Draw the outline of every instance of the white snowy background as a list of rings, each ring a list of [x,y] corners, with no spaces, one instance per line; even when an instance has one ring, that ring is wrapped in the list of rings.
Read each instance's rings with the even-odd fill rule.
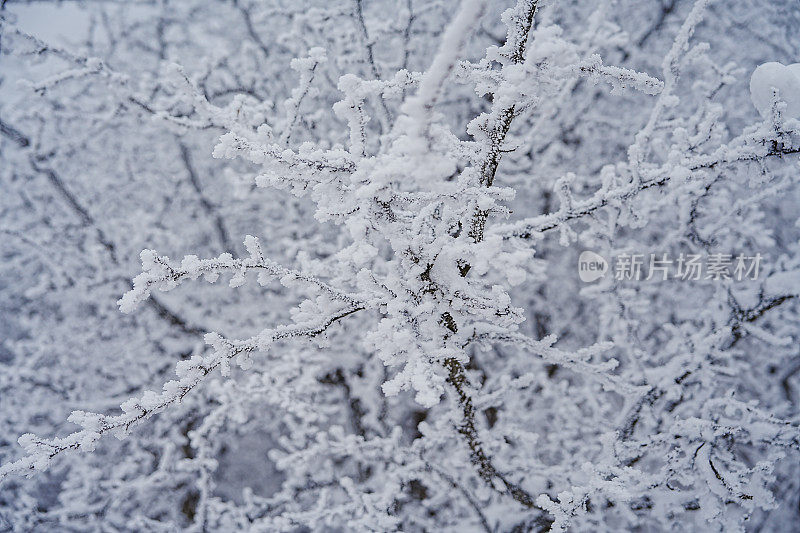
[[[0,531],[797,531],[800,520],[800,167],[800,4],[795,0],[452,0],[117,0],[53,1],[0,0]],[[761,257],[755,280],[703,275],[696,279],[618,280],[613,269],[592,284],[580,281],[577,257],[587,249],[609,259],[632,254],[661,257]]]

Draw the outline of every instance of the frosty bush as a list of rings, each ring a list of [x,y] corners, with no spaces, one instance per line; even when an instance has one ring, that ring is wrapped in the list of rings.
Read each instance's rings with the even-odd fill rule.
[[[16,2],[2,2],[2,59],[32,82],[10,91],[0,110],[2,257],[0,296],[7,331],[0,378],[0,523],[13,530],[148,531],[469,531],[788,530],[800,517],[799,355],[800,235],[797,176],[800,135],[793,68],[765,61],[792,63],[800,42],[793,8],[754,2],[610,1],[424,2],[418,1],[234,2],[92,2],[85,4],[86,38],[68,45],[49,43],[26,31]],[[611,269],[593,284],[579,281],[577,256],[588,249],[601,258],[637,256],[672,264],[667,258],[709,257],[708,269],[695,277],[622,275]],[[730,276],[737,257],[761,261],[744,276]],[[138,253],[142,271],[128,283]]]

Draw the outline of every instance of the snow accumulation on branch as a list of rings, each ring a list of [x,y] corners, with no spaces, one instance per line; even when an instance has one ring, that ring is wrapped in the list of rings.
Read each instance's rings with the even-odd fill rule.
[[[11,251],[0,250],[0,279],[21,279],[19,290],[0,284],[0,305],[17,305],[20,335],[0,346],[0,397],[21,412],[0,416],[0,432],[18,434],[21,448],[0,443],[0,478],[12,496],[0,495],[0,525],[6,508],[21,527],[171,531],[427,531],[706,530],[769,530],[795,519],[800,438],[797,357],[800,244],[796,203],[800,127],[799,64],[765,63],[752,72],[749,103],[737,84],[743,69],[713,58],[741,55],[731,32],[754,9],[748,0],[721,7],[708,0],[657,3],[662,16],[637,1],[515,2],[502,12],[486,0],[445,1],[235,2],[223,6],[190,0],[137,6],[135,23],[124,25],[124,5],[89,6],[89,36],[74,52],[22,31],[0,2],[2,48],[47,72],[26,86],[38,103],[16,113],[0,103],[0,153],[10,161],[0,172],[0,215]],[[59,503],[41,502],[35,488],[12,478],[50,469]],[[668,275],[668,266],[686,273],[702,257],[710,268],[693,276]],[[142,271],[128,284],[129,269],[138,252]],[[558,229],[558,243],[543,238]]]

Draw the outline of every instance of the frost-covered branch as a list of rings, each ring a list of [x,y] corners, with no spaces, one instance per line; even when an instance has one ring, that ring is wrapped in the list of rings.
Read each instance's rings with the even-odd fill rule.
[[[0,523],[27,530],[349,531],[782,530],[796,522],[800,443],[797,357],[800,239],[796,208],[800,146],[800,69],[788,52],[800,45],[794,13],[750,2],[572,1],[503,0],[277,2],[248,0],[222,3],[186,2],[87,3],[78,11],[81,38],[47,40],[27,33],[26,5],[2,5],[3,79],[29,78],[29,84],[1,85],[0,166],[0,393]],[[143,266],[128,290],[127,278],[138,253]],[[243,255],[236,256],[236,235],[246,235]],[[236,291],[249,277],[260,286]],[[35,480],[13,478],[49,469]],[[558,229],[560,241],[543,238]]]
[[[800,144],[778,142],[787,140],[783,133],[794,133],[792,129],[775,136],[771,131],[762,136],[763,131],[755,134],[747,133],[720,147],[710,154],[687,157],[679,162],[643,170],[641,181],[637,182],[630,181],[616,187],[605,187],[600,189],[591,197],[585,200],[578,201],[555,212],[537,216],[511,223],[496,225],[491,228],[491,233],[505,238],[535,238],[545,232],[562,227],[564,224],[590,216],[602,208],[619,202],[631,200],[644,191],[664,187],[676,181],[685,182],[706,177],[704,171],[722,169],[727,166],[739,163],[756,163],[772,158],[779,158],[800,153]]]
[[[232,288],[245,284],[247,271],[259,271],[258,284],[264,285],[277,278],[288,287],[300,284],[312,287],[334,300],[342,301],[352,306],[362,306],[366,303],[357,296],[332,287],[318,279],[284,267],[264,257],[259,241],[254,236],[247,236],[244,244],[250,256],[244,259],[235,259],[228,253],[224,253],[215,259],[200,259],[196,256],[185,256],[178,267],[173,267],[168,257],[158,256],[154,250],[144,250],[141,254],[143,272],[134,278],[132,290],[126,293],[118,302],[121,311],[128,313],[132,311],[142,302],[149,298],[152,288],[156,287],[163,291],[171,290],[187,279],[194,280],[202,276],[207,282],[214,283],[221,273],[233,273],[229,284]]]
[[[31,434],[25,434],[19,438],[19,443],[25,450],[27,456],[0,466],[0,479],[14,473],[29,473],[34,470],[46,470],[55,457],[66,451],[94,451],[97,442],[103,435],[111,433],[120,438],[124,438],[132,428],[173,404],[179,402],[191,391],[203,382],[208,375],[219,367],[224,375],[230,373],[230,361],[236,357],[241,366],[246,367],[253,351],[265,351],[277,341],[306,337],[314,337],[324,332],[334,323],[364,308],[349,306],[329,315],[306,322],[283,326],[263,331],[259,335],[243,341],[222,339],[218,334],[208,333],[205,341],[215,349],[207,356],[194,356],[190,359],[176,364],[175,371],[177,378],[164,384],[161,392],[146,391],[139,397],[128,400],[120,406],[124,414],[111,416],[81,411],[73,411],[68,420],[83,427],[81,431],[62,437],[43,439]]]

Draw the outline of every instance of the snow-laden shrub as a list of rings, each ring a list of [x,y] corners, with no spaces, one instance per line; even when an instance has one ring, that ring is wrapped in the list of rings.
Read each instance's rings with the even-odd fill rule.
[[[787,530],[799,519],[797,297],[800,292],[797,169],[800,133],[791,67],[762,65],[800,44],[792,14],[754,2],[542,2],[523,0],[504,6],[491,2],[237,2],[88,3],[85,18],[88,37],[69,46],[49,43],[27,32],[13,2],[1,4],[3,60],[33,81],[10,90],[0,110],[2,257],[0,297],[8,332],[0,365],[0,524],[13,530],[228,531],[468,531]],[[579,256],[590,258],[599,275],[581,282]],[[128,282],[138,255],[142,271]]]

